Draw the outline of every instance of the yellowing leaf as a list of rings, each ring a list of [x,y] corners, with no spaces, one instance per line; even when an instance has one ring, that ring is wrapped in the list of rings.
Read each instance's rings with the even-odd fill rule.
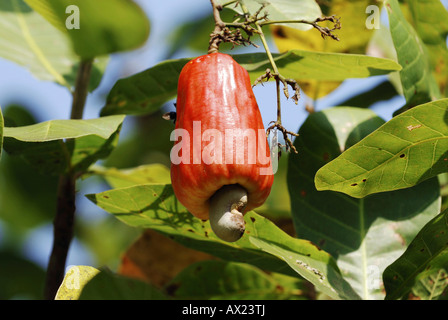
[[[82,290],[87,283],[96,275],[100,272],[97,269],[89,266],[72,266],[67,272],[61,285],[58,290],[56,295],[55,300],[78,300]]]

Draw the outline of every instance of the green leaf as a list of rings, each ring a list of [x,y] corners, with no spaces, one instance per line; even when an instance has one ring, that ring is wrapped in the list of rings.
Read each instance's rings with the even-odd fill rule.
[[[5,138],[13,138],[25,142],[45,142],[66,139],[74,139],[91,135],[95,135],[107,140],[111,135],[124,120],[124,115],[119,116],[113,116],[95,119],[83,120],[52,120],[29,126],[15,127],[8,127],[4,129]]]
[[[357,54],[351,54],[320,52],[316,52],[301,50],[291,50],[285,53],[273,55],[279,71],[284,77],[299,80],[310,80],[308,79],[333,81],[344,80],[350,78],[363,78],[378,75],[383,75],[391,72],[400,70],[401,66],[392,60]],[[257,53],[234,56],[235,60],[245,68],[247,69],[253,81],[267,70],[266,69],[271,67],[269,61],[264,53]]]
[[[288,299],[299,298],[303,292],[300,286],[300,279],[289,277],[289,281],[279,282],[272,274],[268,274],[257,268],[247,264],[224,261],[215,261],[211,260],[194,263],[183,270],[166,285],[166,291],[175,299],[204,299],[237,300],[241,299],[248,300],[266,300],[279,299],[283,300]]]
[[[117,81],[107,97],[106,104],[101,111],[101,115],[120,114],[144,114],[156,111],[167,101],[175,97],[177,92],[178,77],[183,67],[190,59],[171,60],[165,61],[151,68],[130,77]],[[400,66],[392,60],[378,58],[361,55],[356,55],[329,53],[321,53],[297,50],[293,50],[283,54],[273,54],[280,73],[285,77],[297,80],[313,79],[318,80],[343,80],[349,78],[360,78],[385,74],[394,71],[400,70]],[[271,66],[266,54],[260,53],[233,55],[234,59],[248,71],[252,82],[253,82]]]
[[[7,59],[27,67],[38,79],[54,81],[62,85],[69,87],[64,75],[72,73],[71,54],[67,39],[59,32],[57,31],[39,15],[33,11],[22,0],[5,0],[0,3],[0,12],[1,16],[0,23],[0,36],[2,40],[0,44],[0,56]],[[53,41],[59,44],[58,46],[51,45]],[[50,36],[46,38],[37,35],[45,35]]]
[[[336,159],[322,167],[316,174],[315,181],[317,190],[331,190],[345,193],[353,197],[360,198],[370,194],[386,191],[408,188],[448,170],[448,113],[448,99],[443,99],[415,107],[395,117],[358,143],[346,151]]]
[[[177,90],[178,77],[183,67],[190,59],[180,59],[178,60],[170,60],[162,62],[151,68],[126,78],[118,80],[109,93],[105,105],[101,111],[101,115],[122,114],[143,114],[155,112],[167,101],[175,97]]]
[[[158,300],[165,299],[164,295],[156,289],[149,285],[141,281],[117,275],[107,271],[101,271],[95,268],[88,266],[73,266],[67,272],[55,298],[57,300]]]
[[[261,12],[262,14],[267,11],[269,20],[277,21],[294,20],[300,20],[313,21],[322,15],[319,5],[313,0],[244,0],[243,3],[251,14],[255,14],[264,4],[265,6]],[[298,23],[285,23],[285,25],[301,30],[310,30],[312,27],[306,24]],[[235,10],[238,14],[243,14],[243,12],[239,6],[231,5],[227,8]],[[222,5],[229,2],[225,0],[218,0],[217,3]]]
[[[149,33],[149,22],[146,15],[140,7],[132,1],[114,0],[97,0],[93,2],[89,0],[78,0],[74,2],[70,0],[27,0],[27,3],[31,6],[50,22],[60,30],[68,35],[74,48],[75,53],[83,59],[90,59],[99,56],[121,51],[131,50],[141,46],[147,40]],[[67,28],[66,26],[79,19],[79,27]],[[76,5],[76,11],[70,11],[66,12],[70,5]]]
[[[391,81],[386,80],[375,87],[367,91],[358,94],[350,98],[343,102],[339,103],[339,105],[344,106],[349,106],[361,108],[367,108],[371,107],[375,103],[380,101],[385,102],[393,98],[399,94]]]
[[[293,221],[297,236],[311,241],[333,256],[345,278],[363,299],[384,299],[381,283],[381,274],[386,267],[396,259],[425,223],[435,216],[440,209],[440,198],[439,185],[436,178],[427,181],[413,188],[369,196],[363,199],[356,199],[337,192],[316,190],[314,179],[317,170],[343,152],[341,157],[352,149],[345,150],[384,123],[372,110],[358,108],[338,107],[311,114],[301,127],[294,144],[299,154],[289,154],[288,177],[288,188],[290,195]]]
[[[21,155],[31,164],[38,167],[39,171],[47,173],[57,174],[69,170],[81,171],[85,169],[97,160],[106,157],[112,150],[116,144],[121,126],[124,119],[124,115],[113,116],[87,120],[53,120],[33,125],[18,127],[9,127],[5,128],[4,133],[5,138],[4,147],[7,152],[13,155]]]
[[[0,43],[0,57],[7,59],[24,67],[30,71],[35,77],[41,80],[55,82],[70,89],[74,83],[79,62],[79,58],[73,53],[68,37],[57,30],[36,12],[31,9],[23,0],[4,0],[0,2],[0,37],[2,40]],[[92,71],[92,75],[89,89],[92,90],[98,86],[107,64],[108,59],[104,58],[95,60]]]
[[[433,272],[426,275],[427,276],[420,277],[412,289],[412,295],[421,299],[422,300],[448,300],[447,292],[448,294],[448,281],[447,270],[444,268],[437,270],[433,270]]]
[[[171,180],[170,175],[170,169],[161,164],[151,164],[147,165],[143,165],[133,168],[126,169],[108,168],[97,166],[89,167],[89,173],[104,177],[110,186],[114,188],[123,188],[143,184],[170,183]]]
[[[260,250],[253,242],[255,238],[273,246],[280,246],[292,252],[302,261],[308,261],[311,268],[320,268],[325,264],[325,270],[320,270],[328,279],[327,270],[331,270],[331,277],[336,277],[329,282],[343,283],[344,281],[330,255],[318,248],[308,241],[290,237],[268,220],[252,212],[245,214],[246,226],[246,235],[236,242],[230,243],[219,240],[212,231],[209,222],[198,219],[193,216],[176,200],[171,185],[151,185],[147,184],[125,188],[109,190],[98,194],[91,194],[86,197],[106,211],[114,215],[128,225],[136,227],[153,229],[188,247],[208,253],[230,261],[250,263],[260,268],[289,275],[295,275],[294,271],[282,260]],[[344,287],[344,292],[332,291],[331,296],[337,299],[357,296],[349,287]],[[308,279],[316,284],[320,285],[321,278],[317,275]],[[320,262],[319,266],[312,265],[315,261]]]
[[[118,275],[108,271],[101,271],[85,285],[79,298],[79,300],[165,300],[166,296],[156,288],[146,283],[139,280]]]
[[[387,11],[389,16],[390,30],[397,55],[398,61],[403,68],[400,72],[401,81],[404,95],[408,106],[412,106],[420,104],[440,98],[440,93],[432,73],[427,50],[418,35],[406,19],[401,11],[397,0],[389,0],[386,4]]]
[[[287,248],[271,241],[265,241],[259,238],[250,237],[252,243],[264,251],[268,252],[284,261],[294,270],[304,278],[314,284],[319,291],[335,299],[340,299],[357,300],[361,298],[355,293],[350,285],[345,281],[337,267],[333,266],[330,268],[326,264],[316,260],[309,256],[298,254],[291,248]]]
[[[440,0],[430,0],[424,1],[409,0],[405,1],[409,8],[412,19],[408,16],[408,20],[412,20],[411,23],[422,41],[427,48],[432,72],[439,86],[439,88],[443,96],[446,97],[448,90],[448,83],[446,75],[448,72],[448,51],[446,43],[446,39],[448,34],[448,11]]]
[[[415,282],[427,276],[444,269],[446,274],[448,262],[448,210],[446,210],[438,215],[426,224],[411,243],[405,252],[393,263],[384,271],[383,278],[387,295],[385,299],[400,299],[408,294]]]

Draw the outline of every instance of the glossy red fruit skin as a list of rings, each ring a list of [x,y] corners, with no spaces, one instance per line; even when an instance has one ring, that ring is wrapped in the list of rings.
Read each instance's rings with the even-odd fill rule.
[[[194,139],[201,144],[201,150],[211,142],[207,141],[200,141],[201,137],[197,135],[193,136],[194,121],[200,121],[201,134],[208,129],[218,130],[225,138],[226,129],[253,129],[257,134],[264,131],[264,127],[259,109],[252,88],[248,72],[235,61],[230,55],[219,53],[211,53],[191,60],[184,66],[179,77],[176,108],[176,129],[184,129],[189,132],[190,142],[190,160],[177,164],[171,163],[171,179],[174,192],[178,200],[195,216],[204,220],[208,220],[209,214],[209,198],[224,185],[238,184],[244,187],[248,193],[248,204],[244,212],[249,211],[262,205],[268,196],[274,179],[269,154],[269,146],[265,135],[256,139],[256,150],[265,150],[261,158],[258,154],[255,161],[248,161],[249,147],[244,148],[245,161],[239,165],[234,157],[232,161],[224,161],[231,151],[236,152],[237,147],[226,144],[224,137],[222,142],[222,162],[207,164],[201,159],[199,164],[192,159],[199,154],[194,149]],[[261,170],[271,174],[260,174]],[[196,122],[196,134],[199,127]],[[174,146],[182,140],[175,141]]]

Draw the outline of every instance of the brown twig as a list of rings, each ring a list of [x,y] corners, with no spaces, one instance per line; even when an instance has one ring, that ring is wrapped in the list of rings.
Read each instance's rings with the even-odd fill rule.
[[[328,17],[323,17],[317,18],[314,22],[310,23],[313,27],[320,31],[321,33],[322,38],[329,37],[330,37],[335,40],[339,41],[338,37],[332,33],[333,31],[341,29],[341,24],[340,19],[333,15]],[[333,23],[333,28],[323,27],[322,27],[317,23],[323,21],[329,21]]]
[[[291,140],[288,136],[289,135],[297,137],[299,136],[299,134],[289,131],[285,128],[283,126],[280,121],[273,121],[269,124],[274,123],[268,127],[266,131],[267,136],[269,136],[270,132],[275,129],[276,129],[282,132],[286,145],[282,145],[278,142],[279,147],[284,147],[287,151],[291,150],[295,153],[298,153]]]
[[[222,38],[220,36],[223,30],[226,26],[224,22],[222,20],[220,16],[220,12],[222,9],[222,7],[216,4],[214,0],[210,0],[212,6],[214,19],[215,21],[215,27],[210,37],[208,52],[209,53],[211,53],[218,52],[219,46],[219,45],[222,41]]]
[[[294,90],[294,94],[292,97],[293,101],[294,99],[295,104],[298,104],[298,100],[300,99],[300,87],[295,79],[287,79],[282,76],[278,73],[274,73],[268,68],[265,73],[256,79],[252,87],[256,86],[259,83],[263,84],[263,81],[267,82],[268,80],[272,78],[277,79],[283,84],[284,88],[283,87],[284,95],[285,95],[287,99],[289,99],[289,95],[288,86],[289,86]]]
[[[264,5],[257,11],[255,15],[242,14],[233,22],[229,23],[223,22],[220,16],[220,11],[223,9],[222,6],[216,4],[214,0],[210,0],[212,5],[215,24],[214,30],[210,35],[208,53],[218,52],[218,50],[220,43],[225,42],[232,43],[232,50],[235,45],[251,45],[257,48],[260,47],[251,41],[250,37],[260,32],[252,25],[255,23],[263,20],[267,20],[267,13],[260,17],[259,15],[264,7]],[[238,22],[242,17],[245,22]],[[245,37],[240,30],[242,30],[246,33]],[[236,5],[239,5],[239,1],[236,1]]]
[[[44,294],[44,298],[48,300],[54,299],[58,289],[63,280],[65,269],[67,255],[73,235],[75,212],[75,180],[72,175],[69,174],[60,176],[58,187],[57,210],[53,224],[54,229],[53,234],[54,237],[53,246],[47,269],[46,281]]]
[[[341,29],[341,24],[340,19],[333,15],[331,16],[326,16],[317,18],[313,21],[301,20],[290,20],[274,21],[268,20],[260,23],[261,26],[272,24],[276,24],[283,23],[283,24],[290,23],[297,23],[308,24],[312,26],[320,32],[322,37],[324,40],[327,36],[337,41],[340,41],[337,35],[333,34],[334,31]],[[331,28],[319,26],[318,22],[329,21],[333,23],[333,27]]]
[[[47,269],[44,293],[44,298],[48,300],[53,300],[63,280],[67,256],[74,231],[76,189],[76,180],[80,173],[70,171],[60,175],[57,193],[57,208],[53,224],[53,233],[54,237],[52,250]],[[82,119],[85,104],[88,92],[88,86],[90,78],[92,66],[92,60],[81,61],[77,76],[71,111],[70,119]]]

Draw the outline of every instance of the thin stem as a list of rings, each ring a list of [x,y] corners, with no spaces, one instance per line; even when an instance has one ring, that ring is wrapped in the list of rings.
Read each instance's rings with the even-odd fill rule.
[[[222,7],[225,7],[234,3],[238,2],[238,0],[232,0],[228,2],[223,4],[222,3]]]
[[[335,40],[339,41],[338,37],[331,32],[341,29],[341,24],[339,19],[335,15],[331,16],[320,17],[313,21],[301,20],[267,20],[259,22],[260,27],[261,26],[273,24],[297,23],[307,24],[310,25],[321,32],[322,37],[324,38],[328,36]],[[323,27],[318,24],[318,22],[322,22],[324,21],[329,21],[333,23],[333,28]]]
[[[212,35],[216,35],[213,37],[211,37],[209,44],[208,53],[213,53],[218,52],[219,46],[219,45],[221,41],[220,37],[218,36],[223,30],[226,25],[225,24],[221,19],[220,14],[221,7],[216,4],[214,0],[210,0],[213,10],[213,14],[215,22],[215,27],[212,33]]]
[[[276,80],[277,98],[277,124],[281,125],[281,106],[280,89],[280,81],[277,77],[275,80]]]
[[[279,73],[278,69],[271,52],[268,45],[265,37],[261,27],[258,22],[257,24],[256,22],[257,30],[258,32],[264,48],[267,54],[269,60],[273,69],[274,73],[278,75]]]
[[[76,206],[75,207],[76,193],[76,180],[79,173],[70,170],[60,175],[57,193],[57,209],[53,224],[54,229],[53,234],[54,237],[52,250],[47,269],[44,298],[48,300],[53,300],[63,280],[65,269],[66,261],[71,241],[73,237]],[[88,86],[90,79],[92,64],[92,60],[81,61],[77,76],[71,111],[71,119],[82,119],[85,104],[88,92]]]
[[[314,21],[300,20],[267,20],[259,23],[262,26],[273,24],[277,24],[296,23],[300,23],[305,24],[314,25],[315,22]]]

